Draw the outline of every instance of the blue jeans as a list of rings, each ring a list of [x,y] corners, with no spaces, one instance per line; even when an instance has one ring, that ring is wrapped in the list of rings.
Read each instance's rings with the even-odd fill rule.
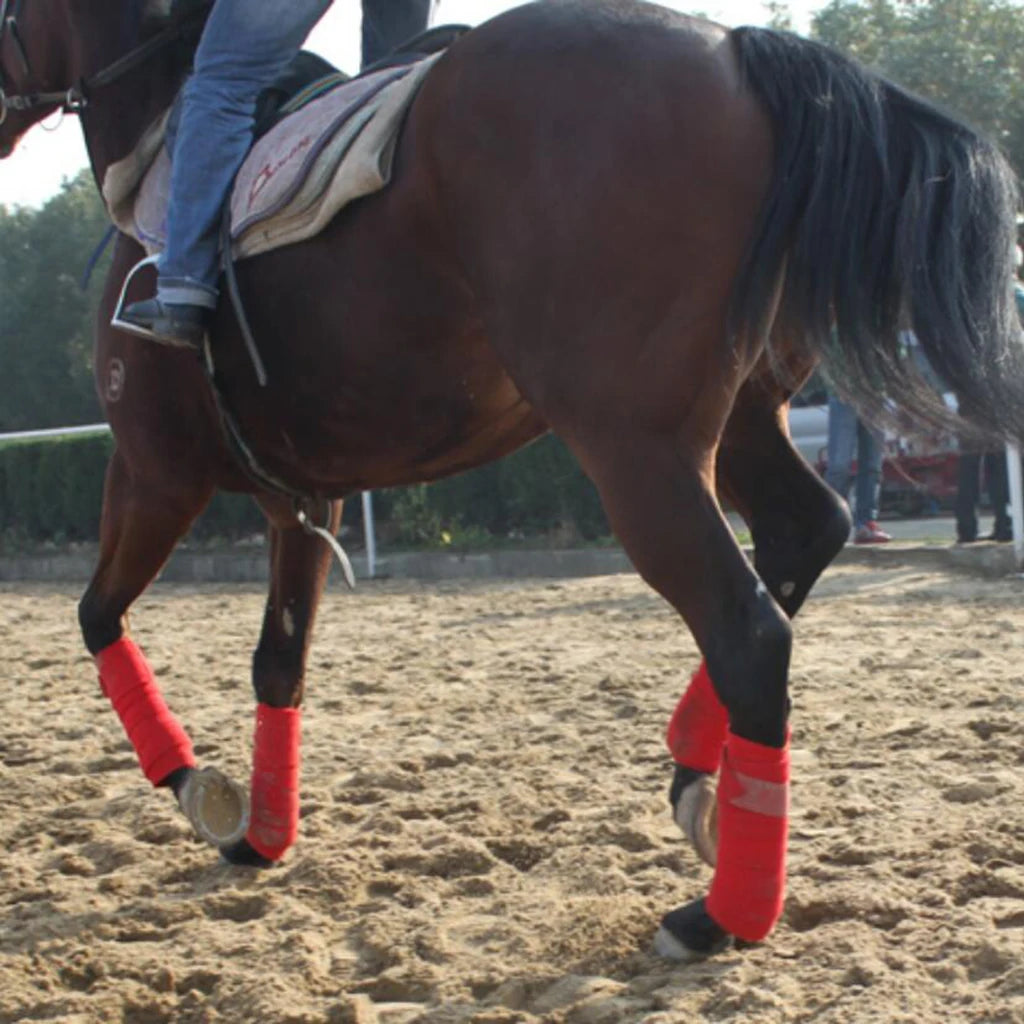
[[[287,66],[302,46],[307,35],[330,5],[330,0],[215,0],[195,55],[193,73],[184,87],[184,100],[174,145],[167,243],[158,263],[158,297],[165,302],[216,306],[219,267],[218,246],[221,214],[237,172],[252,143],[253,117],[258,96]]]
[[[878,503],[883,455],[883,439],[880,433],[869,428],[860,420],[855,409],[831,395],[829,400],[827,465],[825,480],[844,500],[848,499],[851,481],[851,466],[856,453],[857,469],[853,514],[855,527],[861,527],[878,517]]]
[[[166,247],[158,262],[158,297],[164,302],[215,307],[218,293],[220,220],[236,174],[252,143],[253,117],[258,96],[288,65],[333,0],[216,0],[203,32],[194,60],[194,72],[184,87],[182,111],[175,135]],[[363,65],[370,63],[427,27],[431,0],[363,0]]]

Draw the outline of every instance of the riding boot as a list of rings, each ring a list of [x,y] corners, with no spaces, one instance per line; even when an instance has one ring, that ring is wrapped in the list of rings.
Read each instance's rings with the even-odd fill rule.
[[[123,309],[117,325],[138,336],[170,346],[200,350],[213,310],[201,305],[166,303],[157,298],[151,298],[130,304]]]

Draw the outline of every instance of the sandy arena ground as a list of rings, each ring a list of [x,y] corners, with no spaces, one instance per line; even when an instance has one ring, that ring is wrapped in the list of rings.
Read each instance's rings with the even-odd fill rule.
[[[456,1024],[741,1022],[1024,1022],[1024,582],[860,566],[831,571],[798,621],[793,670],[794,773],[789,892],[784,919],[763,946],[681,968],[649,952],[660,914],[704,892],[710,878],[672,826],[665,796],[670,773],[662,738],[667,717],[697,660],[693,643],[667,607],[632,576],[529,583],[363,585],[353,597],[333,589],[323,605],[308,674],[301,836],[281,867],[261,873],[225,866],[191,835],[167,793],[149,790],[80,645],[75,615],[78,588],[25,585],[0,587],[0,637],[7,667],[0,699],[0,764],[5,850],[0,866],[0,1021]],[[253,713],[247,669],[264,602],[258,588],[157,586],[136,604],[132,627],[204,760],[247,779]]]

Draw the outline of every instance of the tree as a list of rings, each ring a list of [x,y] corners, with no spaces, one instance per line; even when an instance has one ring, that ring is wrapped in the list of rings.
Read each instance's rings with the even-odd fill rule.
[[[106,265],[98,266],[85,291],[80,283],[91,256],[109,226],[105,209],[88,172],[82,172],[39,210],[0,206],[0,361],[0,431],[54,427],[96,421],[102,418],[92,379],[92,349],[94,319]]]
[[[1024,8],[1010,0],[834,0],[813,18],[811,36],[844,52],[986,132],[1002,146],[1019,174],[1024,173]]]

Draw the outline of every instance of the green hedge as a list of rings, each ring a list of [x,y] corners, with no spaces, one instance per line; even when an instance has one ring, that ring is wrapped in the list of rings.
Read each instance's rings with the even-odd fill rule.
[[[382,544],[428,546],[481,546],[511,539],[556,539],[561,543],[597,540],[610,532],[595,490],[561,442],[549,435],[503,461],[429,485],[374,492],[375,521]],[[13,443],[0,447],[0,537],[7,548],[38,542],[90,541],[97,538],[105,468],[114,444],[109,434]],[[263,531],[263,517],[248,496],[218,494],[192,529],[193,538],[234,540]],[[347,502],[344,521],[356,546],[362,537],[361,501]]]
[[[97,537],[105,467],[112,448],[112,439],[107,435],[82,437],[72,437],[40,441],[10,443],[0,448],[0,530],[6,541],[91,540]]]

